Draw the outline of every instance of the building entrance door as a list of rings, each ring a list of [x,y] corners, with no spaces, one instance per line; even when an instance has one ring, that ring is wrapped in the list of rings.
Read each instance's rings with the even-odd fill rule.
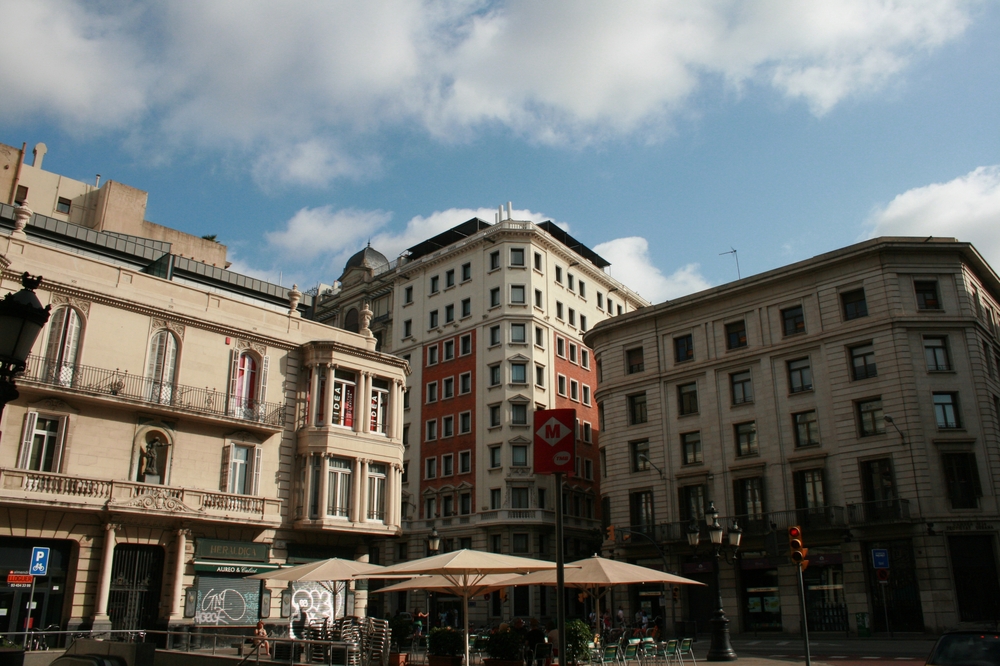
[[[131,544],[119,544],[115,548],[108,606],[108,613],[114,630],[156,629],[161,587],[164,553],[162,547]]]
[[[961,621],[994,621],[1000,618],[1000,586],[993,537],[989,535],[960,535],[948,537],[954,580]]]
[[[906,539],[866,543],[864,550],[869,591],[869,598],[873,612],[871,620],[874,631],[879,632],[893,631],[920,632],[924,630],[922,611],[916,575],[916,570],[912,542]],[[888,583],[880,583],[870,565],[872,561],[871,551],[874,547],[889,550],[890,575]],[[887,616],[889,624],[885,624]]]

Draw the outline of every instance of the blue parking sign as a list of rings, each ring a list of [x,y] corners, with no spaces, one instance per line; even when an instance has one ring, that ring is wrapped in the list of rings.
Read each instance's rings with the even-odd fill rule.
[[[50,549],[49,547],[35,547],[32,549],[31,562],[29,568],[29,573],[34,576],[46,576],[47,572]]]
[[[872,560],[873,568],[878,569],[889,569],[889,555],[887,549],[872,549]]]

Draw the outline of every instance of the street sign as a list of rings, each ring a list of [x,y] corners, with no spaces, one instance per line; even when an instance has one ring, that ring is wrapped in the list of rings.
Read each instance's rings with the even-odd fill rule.
[[[871,550],[873,568],[878,569],[890,569],[888,549],[873,549]]]
[[[29,568],[29,573],[34,576],[46,576],[47,572],[50,549],[49,547],[35,547],[32,549],[31,562]]]
[[[552,474],[561,473],[571,477],[575,467],[576,413],[574,409],[537,410],[534,414],[534,466],[533,470],[535,474]]]
[[[22,572],[9,571],[6,581],[9,587],[14,588],[30,588],[33,581],[33,576],[29,574]]]
[[[876,576],[877,580],[881,583],[888,583],[890,573],[888,568],[877,568],[876,571]]]

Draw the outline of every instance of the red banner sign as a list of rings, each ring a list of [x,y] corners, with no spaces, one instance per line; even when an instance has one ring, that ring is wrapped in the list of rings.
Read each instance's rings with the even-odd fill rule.
[[[33,575],[10,571],[7,576],[7,584],[11,587],[26,588],[30,587],[33,579]]]
[[[541,410],[534,413],[534,474],[549,474],[560,473],[572,476],[575,468],[576,414],[574,409],[556,409],[552,410]]]

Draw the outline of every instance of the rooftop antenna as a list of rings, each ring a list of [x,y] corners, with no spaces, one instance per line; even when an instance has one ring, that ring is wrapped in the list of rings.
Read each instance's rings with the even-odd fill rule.
[[[738,259],[738,254],[736,249],[731,247],[731,251],[720,253],[719,257],[720,256],[730,254],[734,255],[736,260],[736,264],[738,275],[738,279],[741,279],[741,275],[740,270]]]

